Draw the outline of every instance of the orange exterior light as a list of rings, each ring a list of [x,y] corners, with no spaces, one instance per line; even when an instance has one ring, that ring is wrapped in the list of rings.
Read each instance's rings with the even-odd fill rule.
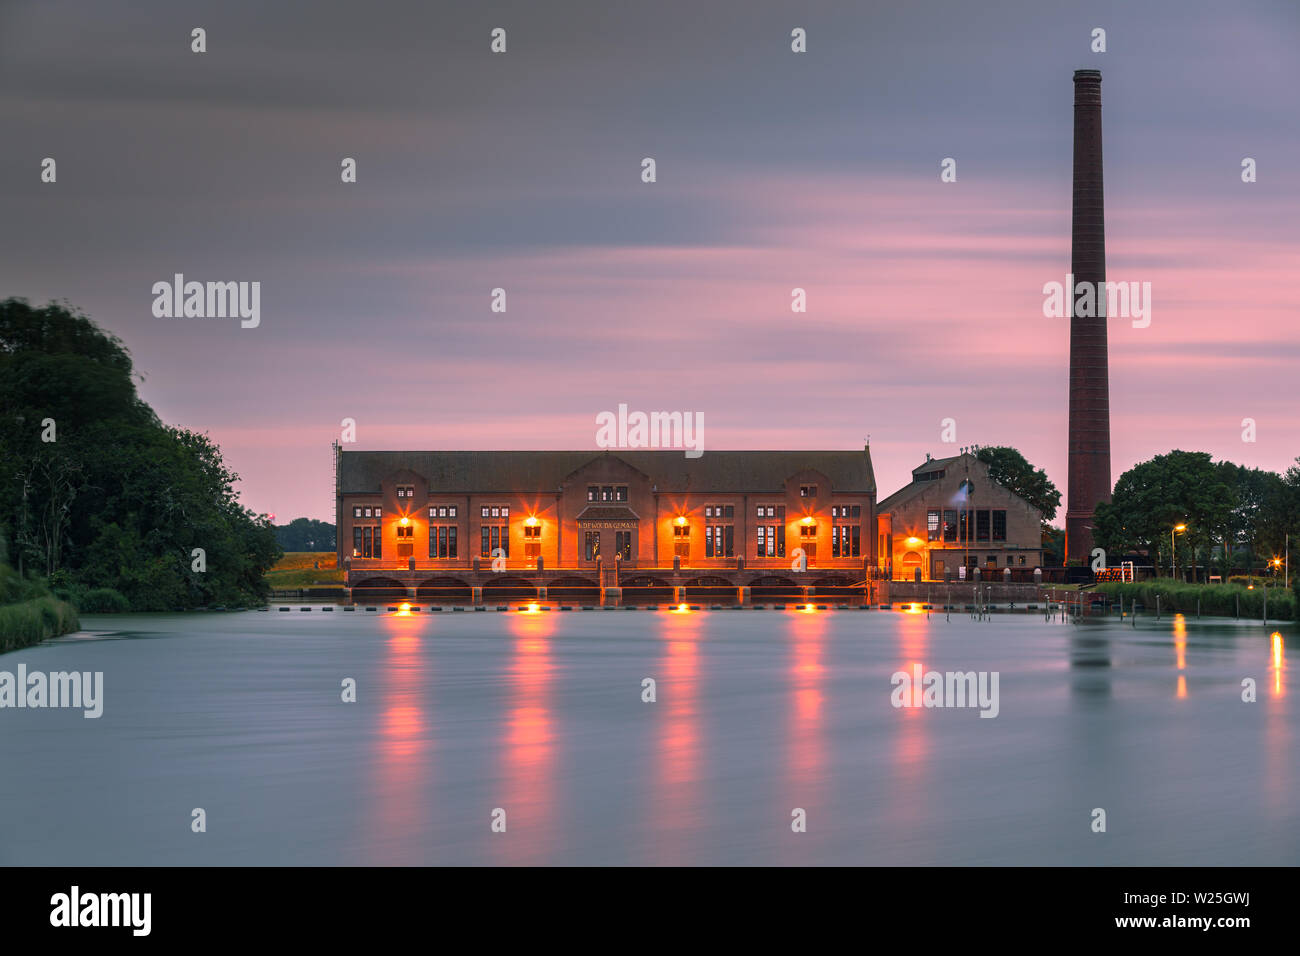
[[[813,524],[813,519],[811,516],[807,516],[802,519],[802,524],[809,525]]]
[[[915,536],[910,536],[906,539],[907,545],[915,545],[920,543],[921,539]]]
[[[1182,532],[1186,530],[1186,524],[1177,524],[1174,529],[1175,531]]]
[[[525,524],[530,527],[536,526],[538,522],[536,517],[531,515],[526,519]]]
[[[405,527],[409,524],[409,519],[405,516],[400,519],[400,524]]]
[[[675,523],[679,526],[684,526],[687,524],[687,520],[685,516],[680,515],[675,519]]]

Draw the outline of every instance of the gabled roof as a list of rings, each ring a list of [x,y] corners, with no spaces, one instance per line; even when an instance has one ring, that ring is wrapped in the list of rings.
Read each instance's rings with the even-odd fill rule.
[[[934,486],[933,482],[920,482],[914,481],[877,503],[877,513],[885,513],[917,494]]]
[[[945,470],[950,466],[968,457],[978,461],[974,455],[963,454],[941,459],[930,459],[912,470],[913,481],[877,503],[877,512],[885,513],[924,491],[934,487],[933,481],[919,481],[914,476],[937,470]]]
[[[959,455],[941,459],[930,459],[912,470],[912,474],[915,475],[935,470],[941,470],[964,457],[963,455]]]
[[[707,450],[698,458],[686,458],[682,450],[618,450],[602,451],[340,451],[339,487],[342,494],[378,494],[382,481],[399,470],[409,470],[427,479],[431,492],[459,494],[502,493],[524,490],[555,491],[580,468],[605,456],[619,459],[648,477],[660,492],[691,493],[760,493],[783,494],[786,480],[802,470],[813,469],[826,475],[835,493],[875,494],[875,482],[869,449],[850,450],[770,451]]]

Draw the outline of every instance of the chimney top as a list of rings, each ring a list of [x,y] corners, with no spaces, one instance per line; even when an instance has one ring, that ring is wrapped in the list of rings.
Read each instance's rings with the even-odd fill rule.
[[[1092,82],[1101,83],[1101,71],[1093,69],[1081,69],[1074,71],[1073,77],[1075,82]]]

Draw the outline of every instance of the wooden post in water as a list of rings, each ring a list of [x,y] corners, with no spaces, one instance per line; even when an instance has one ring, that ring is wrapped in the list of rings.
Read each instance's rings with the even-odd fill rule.
[[[1161,616],[1160,607],[1160,596],[1161,595],[1157,594],[1157,621],[1159,621]]]

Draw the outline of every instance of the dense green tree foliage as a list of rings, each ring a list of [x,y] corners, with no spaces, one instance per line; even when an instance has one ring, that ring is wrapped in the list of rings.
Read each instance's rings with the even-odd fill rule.
[[[1044,525],[1055,517],[1060,504],[1061,494],[1042,469],[1035,469],[1016,448],[1004,446],[979,447],[975,457],[989,466],[991,478],[1029,502],[1041,511]]]
[[[285,552],[335,551],[336,547],[335,525],[313,519],[297,518],[285,525],[273,526],[277,542]]]
[[[1193,564],[1217,568],[1225,577],[1233,569],[1262,564],[1283,553],[1288,531],[1294,540],[1300,530],[1300,467],[1292,467],[1284,476],[1227,462],[1212,462],[1209,453],[1174,451],[1141,463],[1123,474],[1115,485],[1112,503],[1098,505],[1095,518],[1095,540],[1110,554],[1144,552],[1162,569]],[[1171,544],[1171,530],[1182,524],[1186,530],[1174,534]]]
[[[160,609],[214,604],[239,605],[265,599],[264,572],[281,554],[268,521],[240,506],[232,485],[238,478],[223,465],[219,449],[203,434],[164,425],[136,393],[131,359],[122,343],[62,303],[35,309],[20,299],[0,301],[0,531],[11,563],[23,572],[44,574],[56,589],[115,588],[137,609]],[[195,549],[202,549],[204,568],[196,568]]]

